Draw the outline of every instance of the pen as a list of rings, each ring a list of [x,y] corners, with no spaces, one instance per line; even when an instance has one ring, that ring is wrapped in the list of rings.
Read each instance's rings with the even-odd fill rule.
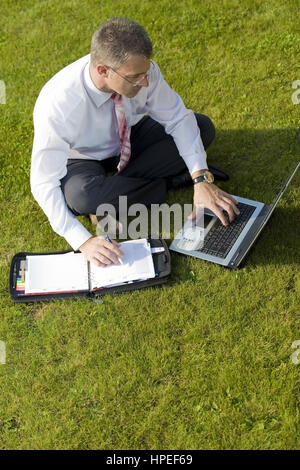
[[[108,235],[104,235],[106,236],[104,238],[111,243],[112,243],[112,241]],[[123,265],[123,263],[122,259],[118,256],[118,259],[121,265]]]

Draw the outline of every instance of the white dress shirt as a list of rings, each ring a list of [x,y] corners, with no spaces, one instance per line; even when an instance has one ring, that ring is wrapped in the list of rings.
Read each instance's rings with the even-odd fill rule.
[[[33,115],[34,123],[34,135],[31,170],[31,189],[35,198],[47,216],[54,231],[65,238],[75,251],[92,236],[68,208],[59,182],[67,173],[67,159],[75,158],[102,160],[120,154],[120,143],[114,106],[110,93],[102,92],[95,87],[89,74],[90,54],[64,68],[48,81],[41,91],[36,102]],[[185,107],[179,95],[171,89],[164,79],[157,64],[151,61],[148,87],[143,87],[134,98],[123,97],[127,124],[132,127],[146,114],[163,125],[167,134],[172,135],[179,151],[191,174],[198,170],[207,168],[206,157],[198,126],[193,112]]]

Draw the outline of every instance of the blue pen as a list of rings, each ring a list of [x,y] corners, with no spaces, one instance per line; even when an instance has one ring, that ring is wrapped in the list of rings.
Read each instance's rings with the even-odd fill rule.
[[[112,241],[108,235],[107,236],[106,234],[104,238],[111,243],[112,243]],[[118,255],[118,259],[121,265],[122,264],[123,266],[123,261],[122,260]]]

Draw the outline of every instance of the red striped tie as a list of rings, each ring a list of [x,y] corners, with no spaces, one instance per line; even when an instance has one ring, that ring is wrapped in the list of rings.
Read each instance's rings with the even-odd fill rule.
[[[130,136],[130,131],[131,129],[127,126],[125,113],[124,106],[122,99],[122,95],[115,93],[113,93],[111,97],[114,102],[116,115],[118,124],[119,133],[121,150],[120,159],[119,163],[117,167],[118,171],[119,172],[125,168],[129,161],[131,153]]]

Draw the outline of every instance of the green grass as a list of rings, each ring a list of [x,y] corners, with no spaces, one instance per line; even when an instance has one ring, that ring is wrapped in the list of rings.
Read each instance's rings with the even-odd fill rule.
[[[30,159],[33,135],[32,110],[41,87],[57,70],[89,52],[90,37],[101,22],[114,15],[127,16],[143,24],[153,39],[156,60],[170,84],[182,97],[188,107],[210,116],[217,128],[216,138],[208,153],[209,161],[230,172],[230,181],[219,185],[227,192],[271,203],[282,182],[299,158],[299,106],[292,104],[292,82],[300,78],[298,1],[180,1],[162,0],[66,1],[2,0],[0,8],[0,79],[6,83],[6,105],[0,105],[0,180],[1,214],[0,339],[6,342],[7,363],[0,366],[0,449],[299,449],[299,367],[291,361],[291,343],[300,338],[299,323],[300,304],[299,243],[299,171],[241,270],[234,272],[201,261],[172,254],[172,278],[164,287],[105,297],[103,306],[83,299],[21,305],[11,303],[8,292],[9,261],[17,251],[56,251],[69,248],[66,242],[54,233],[30,192],[29,181]],[[168,202],[191,203],[192,188],[169,192]]]

